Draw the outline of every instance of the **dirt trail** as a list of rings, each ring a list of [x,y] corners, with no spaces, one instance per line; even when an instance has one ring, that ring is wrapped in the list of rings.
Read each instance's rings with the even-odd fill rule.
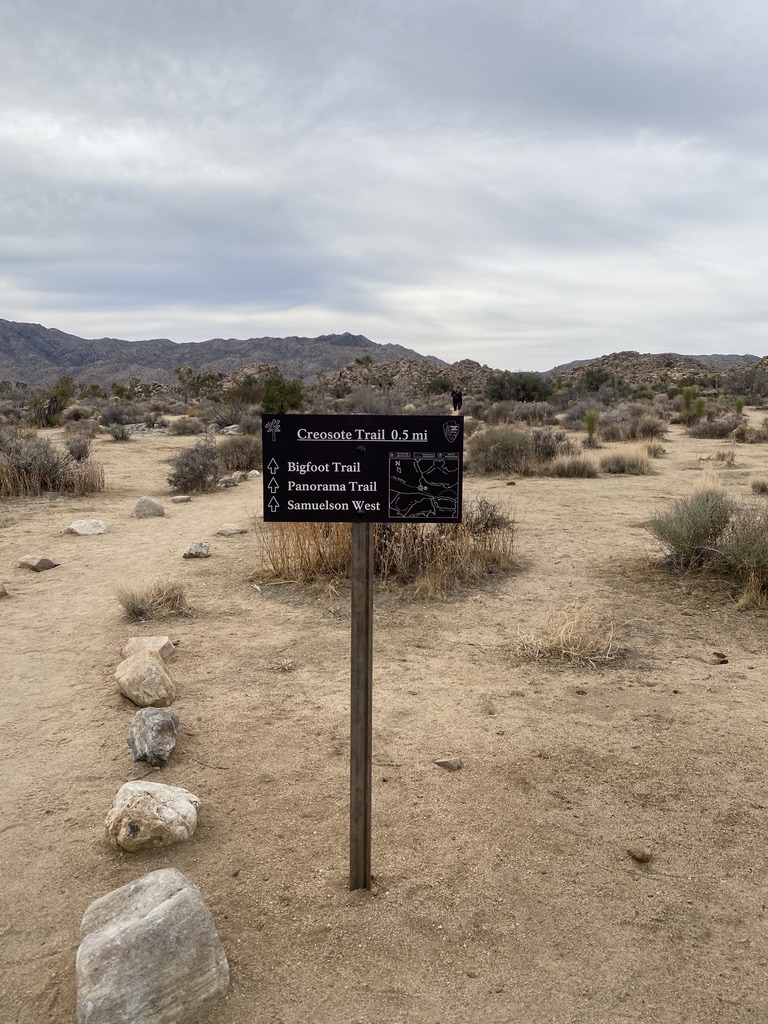
[[[516,514],[525,569],[503,582],[445,603],[407,603],[386,592],[376,597],[373,894],[346,891],[348,728],[348,593],[277,586],[254,590],[245,579],[254,562],[255,536],[215,537],[224,523],[247,524],[262,505],[259,482],[167,507],[164,519],[135,521],[129,513],[140,494],[167,497],[165,460],[190,440],[142,435],[123,445],[99,438],[94,455],[106,465],[108,491],[89,499],[29,499],[0,506],[0,577],[13,595],[0,603],[2,714],[0,1017],[11,1024],[74,1020],[74,959],[82,913],[92,899],[156,867],[175,865],[199,885],[214,916],[232,968],[232,995],[209,1019],[212,1024],[298,1024],[302,1022],[552,1022],[556,1023],[758,1021],[767,1017],[766,709],[766,614],[737,611],[728,597],[648,570],[653,544],[644,525],[658,504],[689,490],[721,442],[695,441],[673,427],[655,476],[588,480],[467,480],[467,492],[507,502]],[[117,582],[166,573],[185,581],[197,615],[162,626],[181,641],[174,665],[183,735],[171,762],[157,777],[195,791],[202,800],[200,827],[189,844],[137,857],[116,854],[103,843],[103,819],[120,784],[146,770],[131,762],[125,735],[134,710],[113,688],[121,641],[157,627],[125,625],[115,595]],[[623,625],[624,658],[598,671],[515,661],[505,648],[518,631],[536,628],[552,607],[590,601]],[[735,468],[708,463],[733,494],[748,499],[751,473],[766,472],[765,446],[738,446]],[[73,518],[104,518],[110,532],[86,539],[62,534]],[[16,568],[20,555],[40,552],[60,560],[61,567],[38,575]],[[211,559],[183,562],[180,553],[195,539],[211,543]],[[624,851],[636,839],[654,847],[651,864],[638,866]],[[463,771],[446,774],[432,760],[456,752],[465,760]],[[714,650],[727,652],[728,665],[713,665]]]

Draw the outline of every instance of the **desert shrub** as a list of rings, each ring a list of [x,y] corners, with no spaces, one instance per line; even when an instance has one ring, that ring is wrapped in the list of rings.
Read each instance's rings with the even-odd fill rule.
[[[261,436],[261,417],[258,415],[246,414],[239,419],[238,427],[240,435],[252,435]]]
[[[642,475],[648,475],[654,472],[647,453],[643,450],[637,450],[628,452],[613,452],[601,457],[599,467],[602,472],[613,474]]]
[[[563,478],[571,477],[586,478],[596,478],[598,474],[597,466],[589,459],[579,456],[574,457],[559,457],[552,460],[546,468],[547,475]]]
[[[768,495],[768,478],[758,478],[751,481],[751,488],[752,492],[759,495]]]
[[[764,419],[764,424],[762,428],[754,427],[744,423],[740,423],[733,431],[731,436],[733,440],[739,443],[761,443],[768,442],[768,427],[766,427]]]
[[[722,537],[736,511],[737,503],[720,489],[712,487],[696,491],[692,495],[676,500],[667,508],[656,513],[649,523],[649,530],[667,551],[668,557],[676,568],[683,569],[701,566],[713,556],[715,546]]]
[[[521,371],[515,372],[505,370],[491,373],[486,381],[485,396],[492,401],[512,400],[520,402],[543,402],[552,392],[552,388],[548,381],[537,373]]]
[[[529,432],[512,426],[495,426],[473,436],[467,448],[466,456],[468,472],[480,475],[487,475],[516,473],[525,474],[532,471],[533,443]]]
[[[104,408],[99,419],[100,424],[107,427],[113,424],[124,424],[130,422],[130,417],[128,413],[128,409],[118,404],[110,404]]]
[[[531,438],[534,460],[541,462],[546,462],[560,456],[569,456],[575,454],[577,447],[563,430],[555,430],[550,427],[539,427],[531,430]]]
[[[718,450],[715,454],[715,461],[722,463],[727,467],[731,467],[735,466],[736,456],[735,452],[732,448],[727,450]]]
[[[663,457],[666,453],[666,449],[660,443],[651,441],[644,445],[644,448],[650,458],[654,459]]]
[[[65,438],[64,443],[64,447],[72,459],[79,462],[89,458],[92,441],[92,439],[86,435],[81,433],[77,433]]]
[[[727,437],[742,424],[741,418],[737,416],[731,416],[724,418],[711,420],[703,420],[690,424],[688,428],[688,432],[690,436],[696,438],[719,439]]]
[[[594,668],[599,663],[611,662],[619,654],[615,624],[610,614],[584,606],[575,606],[558,611],[553,609],[542,627],[534,631],[526,633],[521,632],[510,646],[510,651],[514,656],[528,660],[556,660],[575,665],[587,665]]]
[[[584,401],[579,401],[567,408],[560,417],[560,425],[568,429],[577,430],[583,429],[585,417],[589,410],[594,407],[591,403]]]
[[[660,439],[666,434],[667,427],[654,412],[651,404],[638,402],[621,404],[606,410],[601,416],[598,430],[600,438],[606,442]]]
[[[137,622],[179,615],[186,616],[193,613],[187,598],[183,585],[170,579],[164,578],[148,582],[135,584],[124,583],[117,588],[117,597],[124,610],[127,620]]]
[[[48,438],[39,438],[36,434],[13,428],[0,430],[0,496],[5,497],[28,495],[38,495],[46,491],[58,491],[79,495],[91,493],[102,490],[104,486],[103,467],[88,460],[77,462],[66,453],[55,449]]]
[[[204,423],[198,418],[184,415],[170,422],[169,428],[169,432],[174,435],[187,436],[197,435],[203,433],[205,429]]]
[[[494,425],[513,422],[523,422],[531,426],[540,426],[557,423],[557,418],[554,408],[546,402],[531,401],[527,402],[508,400],[496,402],[487,410],[484,417],[487,423]]]
[[[514,554],[515,522],[493,503],[466,503],[463,522],[456,524],[374,524],[374,566],[377,577],[384,584],[403,587],[414,596],[436,598],[494,575],[511,572],[516,565]],[[261,530],[260,564],[252,578],[258,580],[292,580],[298,582],[311,582],[326,578],[345,578],[349,575],[351,526],[341,523],[274,523]]]
[[[82,419],[65,423],[65,436],[83,436],[93,439],[99,432],[99,425],[95,420],[89,419]]]
[[[218,445],[219,458],[223,466],[229,471],[246,471],[259,468],[262,462],[262,450],[261,439],[250,435],[238,435],[229,437]]]
[[[107,433],[117,442],[128,442],[131,438],[131,432],[126,423],[112,422],[106,429]]]
[[[213,438],[207,435],[200,438],[193,447],[184,449],[169,461],[173,469],[167,479],[172,490],[181,493],[205,492],[214,490],[221,471],[221,465],[216,444]]]
[[[66,408],[63,413],[62,417],[65,423],[70,421],[89,420],[92,414],[92,410],[86,406],[78,405],[73,405]]]

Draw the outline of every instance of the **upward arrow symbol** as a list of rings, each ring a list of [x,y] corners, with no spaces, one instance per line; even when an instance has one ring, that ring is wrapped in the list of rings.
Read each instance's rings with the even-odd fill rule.
[[[268,507],[272,513],[276,512],[279,508],[279,504],[273,495],[268,504]]]
[[[274,477],[269,481],[268,488],[273,495],[279,489],[279,485]]]
[[[279,467],[277,463],[273,457],[269,463],[267,467],[270,473],[274,474],[278,469]]]

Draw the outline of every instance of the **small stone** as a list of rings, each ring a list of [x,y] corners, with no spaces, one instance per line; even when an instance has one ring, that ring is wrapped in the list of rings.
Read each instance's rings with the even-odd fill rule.
[[[635,843],[628,847],[626,852],[634,860],[639,863],[647,863],[652,859],[653,853],[650,847],[642,843]]]
[[[137,712],[132,719],[128,736],[128,743],[131,749],[134,762],[143,760],[153,767],[164,765],[175,747],[180,725],[177,713],[170,710],[153,707],[146,707]]]
[[[24,555],[19,562],[19,567],[31,569],[36,572],[40,572],[57,567],[60,563],[46,557],[37,555]]]
[[[1,598],[9,596],[7,589],[3,583],[0,583],[0,598]]]
[[[166,662],[175,652],[178,641],[174,641],[168,636],[147,636],[145,637],[130,637],[123,646],[122,655],[124,659],[143,651],[151,651],[157,654]]]
[[[171,497],[171,502],[175,504],[190,503],[192,499],[190,495],[176,495]]]
[[[164,508],[162,504],[159,500],[149,496],[142,496],[136,503],[132,513],[133,517],[138,518],[160,517],[165,515]]]
[[[463,767],[463,762],[461,758],[457,756],[452,756],[447,758],[437,759],[433,762],[438,766],[450,771],[457,771]]]
[[[107,533],[107,528],[104,522],[98,519],[91,519],[87,520],[81,520],[72,522],[65,532],[81,536],[97,535]]]
[[[175,685],[160,656],[152,651],[144,650],[136,653],[125,659],[116,669],[115,676],[120,692],[139,707],[165,707],[173,703],[176,697]]]
[[[246,528],[231,524],[226,524],[216,531],[218,535],[228,537],[248,533]]]
[[[108,842],[114,847],[134,852],[142,848],[159,848],[185,841],[193,835],[196,829],[200,799],[184,788],[145,781],[132,781],[124,784],[119,790],[107,816],[105,824]]]
[[[713,664],[728,664],[728,659],[725,653],[719,652],[713,652]]]
[[[259,478],[261,475],[260,471],[256,470],[251,470],[253,471],[248,472],[247,476],[251,479]]]
[[[91,903],[83,916],[76,962],[77,992],[77,1024],[177,1024],[200,1019],[228,994],[229,966],[212,918],[199,890],[177,869],[161,869],[145,875]]]
[[[190,545],[183,554],[183,558],[187,559],[196,558],[205,558],[209,557],[209,549],[208,545],[202,542],[195,542]]]
[[[222,488],[234,487],[238,486],[238,481],[232,476],[219,479],[218,486]]]

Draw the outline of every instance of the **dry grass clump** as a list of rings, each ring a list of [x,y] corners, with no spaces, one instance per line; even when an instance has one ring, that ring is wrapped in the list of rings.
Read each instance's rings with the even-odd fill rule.
[[[752,480],[751,487],[752,492],[759,495],[768,495],[768,478],[757,478]]]
[[[35,432],[11,428],[0,430],[0,497],[33,496],[52,491],[81,495],[97,492],[104,489],[104,468],[86,457],[81,461],[77,461],[68,453],[55,448],[48,438],[38,437]]]
[[[716,462],[722,463],[729,468],[734,466],[736,461],[736,453],[732,448],[727,450],[718,450],[715,454],[714,458]]]
[[[603,456],[600,460],[600,470],[605,473],[635,475],[649,475],[654,473],[646,448],[640,448],[624,452],[614,452]]]
[[[731,435],[733,440],[739,443],[763,443],[768,442],[768,416],[763,421],[762,427],[754,427],[742,422],[734,430]]]
[[[171,434],[175,435],[188,436],[197,435],[203,433],[205,429],[205,424],[198,418],[184,415],[177,418],[169,423],[168,429]]]
[[[497,505],[483,499],[465,504],[463,521],[458,524],[374,524],[374,571],[382,583],[406,588],[414,597],[440,598],[461,587],[478,583],[488,577],[510,572],[518,565],[514,555],[515,522]],[[307,583],[329,578],[347,578],[350,566],[351,530],[347,523],[277,523],[264,526],[261,532],[260,563],[250,579],[261,582],[284,580]]]
[[[137,622],[174,616],[188,616],[193,614],[182,583],[166,578],[161,578],[153,581],[138,584],[128,583],[121,584],[117,590],[117,597],[125,612],[128,621]]]
[[[575,665],[587,665],[593,668],[599,663],[606,663],[615,659],[620,652],[616,637],[616,628],[613,619],[594,608],[574,606],[560,610],[552,610],[543,626],[532,632],[519,634],[517,640],[510,645],[510,650],[515,656],[528,660],[555,660]]]
[[[596,478],[598,474],[598,469],[590,459],[583,457],[575,456],[573,457],[562,457],[553,459],[546,468],[547,475],[563,478]]]
[[[260,468],[262,464],[262,446],[260,437],[245,434],[232,436],[221,442],[218,447],[219,458],[226,469],[233,472],[238,471],[248,471]]]

